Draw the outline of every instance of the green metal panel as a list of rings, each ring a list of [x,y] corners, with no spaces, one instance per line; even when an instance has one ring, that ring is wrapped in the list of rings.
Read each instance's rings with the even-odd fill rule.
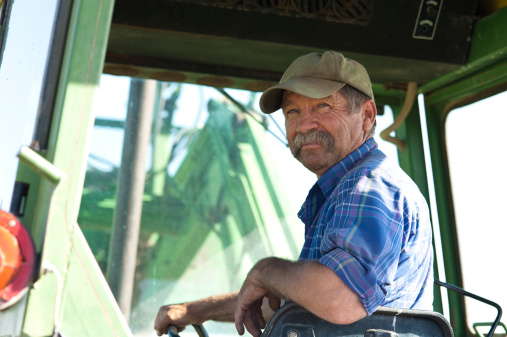
[[[400,167],[410,176],[418,186],[428,203],[430,204],[426,167],[425,162],[421,128],[418,102],[416,101],[410,113],[405,121],[396,132],[396,136],[406,141],[407,146],[405,151],[398,151],[398,155]],[[434,285],[434,296],[433,309],[438,312],[443,313],[443,308],[440,287]],[[439,279],[439,275],[442,271],[438,271],[437,261],[436,259],[437,255],[434,250],[435,255],[434,266],[434,277]],[[391,106],[395,117],[400,113],[401,105],[396,106]]]
[[[60,323],[60,330],[67,336],[129,336],[130,332],[127,324],[123,319],[122,315],[97,263],[79,227],[75,225],[71,240],[72,248],[68,257],[68,270],[62,295]]]
[[[438,208],[438,215],[445,268],[446,282],[462,287],[462,279],[460,269],[459,249],[456,243],[456,239],[455,226],[452,220],[452,201],[450,197],[449,181],[446,156],[443,144],[444,125],[440,115],[440,108],[433,106],[427,106],[426,111],[429,143],[432,163],[433,177],[435,188],[436,200]],[[449,292],[450,320],[456,336],[466,336],[466,331],[464,305],[462,297],[454,292]]]
[[[129,336],[130,331],[119,313],[93,257],[89,252],[76,224],[86,164],[87,145],[89,129],[92,123],[91,107],[94,94],[102,70],[114,1],[110,0],[88,1],[74,0],[55,108],[46,159],[67,175],[55,188],[46,179],[41,182],[33,223],[31,227],[34,238],[43,238],[41,262],[43,266],[52,266],[53,272],[42,276],[30,292],[22,334],[29,336],[52,335],[54,327],[54,317],[56,311],[56,322],[63,334],[85,336]]]
[[[448,73],[424,84],[420,89],[420,92],[432,92],[443,88],[450,84],[475,73],[485,68],[503,60],[507,59],[507,38],[505,33],[507,30],[507,7],[506,7],[479,21],[474,26],[471,47],[467,64],[454,71]]]
[[[409,115],[404,123],[397,132],[397,136],[406,140],[407,147],[404,152],[398,151],[400,165],[411,177],[418,186],[430,206],[431,202],[429,192],[423,144],[418,100],[416,101]],[[440,287],[435,285],[434,288],[434,296],[433,309],[438,312],[443,313],[443,307]],[[437,261],[438,255],[436,252],[435,235],[433,235],[434,257],[434,277],[438,279],[440,274],[445,272],[439,270]],[[401,106],[394,107],[395,116],[399,113]],[[435,228],[432,229],[434,234]]]
[[[479,21],[475,24],[472,39],[472,43],[469,55],[468,62],[470,65],[483,59],[489,59],[491,65],[499,59],[507,57],[507,38],[506,34],[507,30],[507,7],[499,10]]]
[[[263,140],[265,130],[258,124],[247,118],[248,128],[251,133],[248,133],[248,138],[244,140],[249,143],[250,147],[240,144],[240,153],[242,157],[245,173],[251,186],[261,218],[261,224],[264,226],[267,240],[269,240],[268,247],[271,247],[270,255],[279,256],[284,252],[291,252],[293,256],[298,256],[302,243],[302,238],[294,237],[294,230],[290,228],[301,224],[292,212],[287,200],[283,195],[277,185],[279,178],[274,169],[273,159],[268,156],[267,145]],[[281,226],[272,226],[273,221],[281,222]],[[279,241],[280,236],[284,238],[284,242]]]
[[[501,61],[494,65],[491,65],[457,82],[451,84],[443,89],[433,92],[427,96],[427,102],[431,105],[440,105],[442,109],[439,113],[442,116],[446,115],[451,106],[463,105],[500,91],[506,86],[507,76],[507,54],[506,59]]]

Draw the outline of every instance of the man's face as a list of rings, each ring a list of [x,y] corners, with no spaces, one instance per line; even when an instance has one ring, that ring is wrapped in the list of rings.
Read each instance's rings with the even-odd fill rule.
[[[319,177],[329,169],[359,147],[366,139],[368,131],[371,126],[365,112],[365,107],[359,112],[349,114],[347,101],[338,91],[327,97],[320,99],[312,99],[286,90],[283,97],[282,109],[285,117],[285,123],[288,141],[292,154],[308,169]]]

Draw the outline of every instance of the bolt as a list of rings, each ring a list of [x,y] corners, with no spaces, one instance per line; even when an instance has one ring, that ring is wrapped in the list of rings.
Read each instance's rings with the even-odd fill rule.
[[[289,330],[288,337],[298,337],[298,335],[297,331],[293,330],[291,330],[290,332]]]
[[[14,227],[16,225],[16,221],[14,220],[10,220],[9,222],[9,226],[12,227]]]

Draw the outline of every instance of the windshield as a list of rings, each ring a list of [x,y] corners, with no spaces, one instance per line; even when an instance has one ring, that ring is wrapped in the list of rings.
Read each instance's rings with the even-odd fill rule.
[[[303,242],[304,226],[296,215],[316,177],[293,158],[286,144],[283,115],[278,113],[267,116],[257,112],[259,93],[231,89],[219,90],[210,87],[187,84],[152,81],[154,91],[147,99],[154,102],[144,160],[144,192],[139,198],[142,208],[129,325],[136,336],[153,336],[153,319],[161,305],[193,300],[212,295],[238,290],[249,269],[262,257],[275,256],[297,259]],[[132,184],[121,177],[124,169],[121,164],[125,151],[133,150],[125,145],[134,84],[142,80],[103,74],[94,107],[95,120],[80,213],[78,221],[105,275],[109,276],[111,265],[120,258],[111,253],[111,232],[119,212],[130,212],[120,206],[119,192],[121,184]],[[205,326],[212,335],[237,335],[233,324],[207,322]],[[386,107],[386,114],[378,118],[377,134],[392,121],[392,112]],[[381,147],[397,161],[395,146],[381,143]],[[183,333],[193,333],[191,328]]]

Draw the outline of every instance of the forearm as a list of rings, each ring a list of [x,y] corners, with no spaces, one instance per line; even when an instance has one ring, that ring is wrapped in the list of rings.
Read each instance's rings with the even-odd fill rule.
[[[190,317],[192,317],[195,323],[191,324],[201,324],[208,320],[212,320],[226,322],[234,322],[234,314],[237,300],[238,292],[230,293],[221,295],[213,296],[196,301],[187,303],[188,312]]]
[[[274,258],[267,258],[259,262],[252,270],[252,276],[259,285],[273,294],[281,298],[295,302],[299,304],[318,316],[334,323],[347,324],[366,316],[366,312],[362,306],[357,295],[330,269],[316,261],[306,262],[295,262]]]
[[[159,336],[166,333],[168,326],[175,325],[180,332],[186,325],[197,325],[209,320],[233,322],[238,292],[215,296],[191,302],[162,306],[159,311],[155,320],[154,328]]]

